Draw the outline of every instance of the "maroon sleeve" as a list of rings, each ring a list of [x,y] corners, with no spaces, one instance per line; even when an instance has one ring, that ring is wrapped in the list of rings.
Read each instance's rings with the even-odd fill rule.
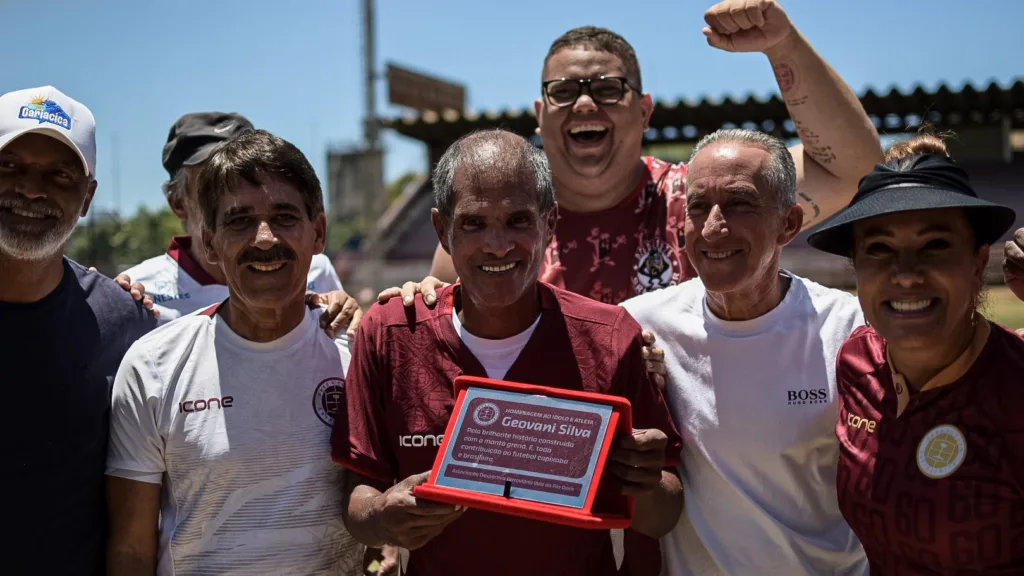
[[[673,467],[679,464],[681,446],[682,442],[662,393],[653,382],[646,368],[646,363],[642,354],[643,343],[641,327],[623,307],[613,329],[614,348],[618,363],[615,376],[615,385],[630,402],[632,411],[632,425],[634,429],[658,429],[665,433],[668,438],[666,449],[666,467]]]
[[[1021,380],[1021,375],[1024,371],[1024,342],[1014,333],[993,324],[991,329],[993,333],[990,338],[999,337],[1002,341],[1000,346],[989,358],[989,368],[986,375],[990,384],[990,392],[982,394],[981,401],[985,403],[987,413],[992,424],[999,432],[1005,446],[1005,461],[1018,488],[1024,490],[1024,420],[1020,415],[1020,410],[1024,403],[1024,384]]]
[[[337,411],[331,435],[331,454],[335,461],[364,476],[390,485],[394,483],[395,473],[394,456],[387,438],[387,423],[382,392],[389,383],[383,348],[382,308],[375,303],[362,319],[352,347],[352,356],[346,379],[345,390],[345,405]]]
[[[1012,418],[1004,420],[1002,434],[1006,449],[1006,456],[1009,467],[1018,488],[1024,492],[1024,423],[1019,414],[1014,414]],[[1018,392],[1012,395],[1014,404],[1007,404],[1004,406],[1014,406],[1018,408],[1024,405],[1024,394],[1020,393],[1020,380],[1015,379],[1011,382],[1006,382],[1007,387],[1011,385]]]
[[[834,430],[837,439],[843,443],[846,433],[846,423],[845,419],[847,398],[855,398],[855,387],[864,374],[873,370],[868,363],[866,327],[862,326],[855,329],[840,347],[836,357],[835,371],[837,419],[835,423]],[[841,470],[837,481],[837,485],[842,491],[845,480],[844,471],[840,465]]]

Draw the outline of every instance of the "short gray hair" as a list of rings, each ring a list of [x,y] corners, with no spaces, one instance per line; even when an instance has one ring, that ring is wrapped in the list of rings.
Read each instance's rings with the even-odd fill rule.
[[[444,216],[450,218],[454,213],[454,188],[456,171],[465,161],[484,160],[484,158],[475,158],[473,152],[479,150],[482,144],[491,144],[496,145],[501,156],[501,163],[487,167],[501,170],[511,177],[522,175],[524,171],[528,170],[536,189],[538,207],[541,214],[547,214],[555,207],[554,187],[547,158],[544,152],[519,135],[500,129],[489,129],[474,132],[462,137],[448,148],[437,164],[433,172],[432,179],[435,201],[438,211]]]
[[[760,131],[741,129],[720,129],[702,138],[694,148],[690,160],[691,164],[698,153],[705,148],[717,143],[731,143],[753,145],[765,150],[769,155],[769,161],[762,169],[762,175],[769,186],[776,195],[780,210],[784,212],[797,203],[796,190],[796,169],[792,155],[785,145],[780,139]]]
[[[184,168],[180,168],[171,179],[162,184],[162,191],[167,199],[174,197],[183,197],[186,195],[188,182],[188,171]]]

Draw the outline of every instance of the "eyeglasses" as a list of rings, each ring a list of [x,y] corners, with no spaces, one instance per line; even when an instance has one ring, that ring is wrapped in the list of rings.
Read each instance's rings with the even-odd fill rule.
[[[632,90],[640,94],[639,90],[632,86],[626,78],[602,76],[594,79],[571,79],[563,78],[546,81],[542,83],[542,92],[549,104],[558,107],[573,106],[585,90],[592,100],[599,105],[612,105],[621,101],[627,92]]]

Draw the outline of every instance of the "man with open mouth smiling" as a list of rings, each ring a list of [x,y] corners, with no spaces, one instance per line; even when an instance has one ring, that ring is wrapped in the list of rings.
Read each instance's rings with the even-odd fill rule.
[[[86,215],[96,190],[95,118],[87,107],[49,86],[11,92],[0,96],[0,363],[3,367],[4,396],[13,408],[4,412],[2,435],[8,440],[5,446],[5,485],[13,496],[8,503],[8,515],[18,520],[5,535],[5,572],[24,574],[56,574],[98,576],[103,573],[105,511],[103,473],[108,434],[109,390],[119,365],[132,342],[156,326],[155,318],[113,281],[64,257],[64,247],[79,218]],[[54,542],[60,542],[59,553],[54,553]]]
[[[556,233],[546,252],[542,280],[606,303],[619,303],[633,296],[682,282],[696,275],[684,251],[685,186],[686,164],[675,165],[642,155],[643,138],[655,106],[650,95],[644,92],[638,59],[629,42],[610,30],[587,26],[568,31],[552,43],[542,68],[541,93],[534,106],[545,151],[551,165],[559,207]],[[704,33],[712,47],[731,52],[760,52],[766,55],[801,141],[790,150],[796,162],[798,201],[804,209],[804,229],[843,207],[853,195],[858,179],[882,158],[878,135],[853,92],[814,50],[774,0],[724,0],[706,11]],[[455,282],[450,256],[438,247],[430,275],[445,282]]]

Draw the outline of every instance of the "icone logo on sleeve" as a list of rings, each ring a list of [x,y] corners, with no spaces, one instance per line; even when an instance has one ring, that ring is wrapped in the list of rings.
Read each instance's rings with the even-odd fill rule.
[[[405,435],[399,436],[399,445],[405,447],[438,447],[442,445],[444,434],[432,435],[425,435],[417,434],[415,435]]]

